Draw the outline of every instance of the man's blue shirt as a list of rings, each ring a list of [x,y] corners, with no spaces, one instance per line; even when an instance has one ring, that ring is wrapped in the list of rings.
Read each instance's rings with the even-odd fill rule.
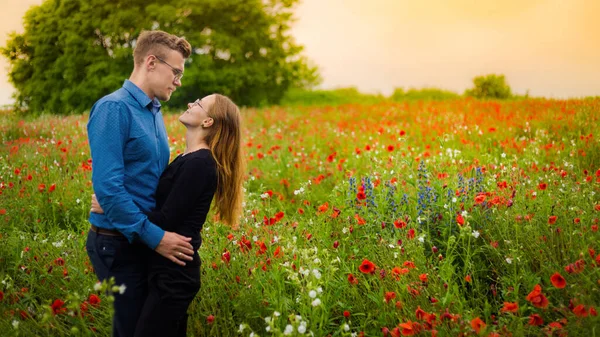
[[[105,214],[91,213],[89,220],[92,224],[100,228],[116,230],[124,234],[130,242],[139,239],[154,250],[164,236],[164,231],[149,221],[144,213],[152,210],[155,206],[154,196],[160,176],[168,164],[170,155],[166,130],[160,108],[160,103],[155,97],[152,101],[139,87],[127,79],[120,89],[98,100],[91,109],[87,128],[92,160],[92,180],[94,192]]]

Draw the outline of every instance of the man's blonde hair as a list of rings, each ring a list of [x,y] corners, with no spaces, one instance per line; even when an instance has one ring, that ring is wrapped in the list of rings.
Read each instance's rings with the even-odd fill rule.
[[[137,40],[133,53],[134,61],[135,65],[140,65],[144,60],[147,55],[155,55],[164,59],[167,57],[166,53],[170,50],[178,51],[183,57],[185,59],[189,58],[191,54],[191,46],[187,40],[159,30],[154,30],[150,31],[142,31]]]

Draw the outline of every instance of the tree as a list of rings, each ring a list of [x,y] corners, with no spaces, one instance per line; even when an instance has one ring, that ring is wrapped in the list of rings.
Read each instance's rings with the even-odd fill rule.
[[[490,74],[486,76],[478,76],[473,79],[474,88],[466,91],[464,95],[471,96],[476,98],[485,99],[504,99],[512,97],[511,90],[509,86],[506,82],[504,75]]]
[[[183,107],[185,103],[214,92],[230,96],[237,104],[253,106],[278,103],[289,87],[309,87],[319,81],[317,70],[302,54],[302,46],[297,45],[289,34],[293,8],[299,0],[158,0],[151,2],[139,0],[45,0],[42,4],[31,8],[24,17],[24,34],[12,33],[1,53],[10,61],[9,79],[16,89],[15,108],[36,113],[42,112],[61,113],[82,112],[88,110],[97,99],[120,87],[133,68],[132,49],[141,30],[161,29],[187,39],[193,47],[193,54],[187,62],[182,86],[174,94],[168,106]]]

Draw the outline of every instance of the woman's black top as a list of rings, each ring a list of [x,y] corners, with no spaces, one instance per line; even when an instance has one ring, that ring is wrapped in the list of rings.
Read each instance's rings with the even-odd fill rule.
[[[167,272],[171,273],[176,270],[184,273],[192,269],[198,270],[200,260],[197,251],[201,244],[201,238],[200,231],[204,223],[217,187],[217,166],[209,149],[202,149],[175,158],[161,175],[155,196],[156,200],[156,209],[147,214],[150,221],[166,231],[174,232],[186,237],[191,237],[194,251],[194,261],[186,261],[186,266],[182,267],[156,253],[152,254],[149,264],[149,276],[162,272]]]

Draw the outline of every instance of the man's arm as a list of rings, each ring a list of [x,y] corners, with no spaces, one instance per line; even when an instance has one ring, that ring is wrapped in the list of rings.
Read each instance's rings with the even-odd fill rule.
[[[88,123],[88,135],[92,158],[92,180],[94,191],[103,210],[115,229],[119,231],[131,242],[136,238],[140,238],[147,246],[179,264],[185,255],[189,258],[193,253],[188,238],[184,238],[174,233],[167,233],[147,219],[124,188],[124,161],[123,154],[125,145],[129,135],[130,120],[124,107],[118,102],[103,102],[93,108]]]

